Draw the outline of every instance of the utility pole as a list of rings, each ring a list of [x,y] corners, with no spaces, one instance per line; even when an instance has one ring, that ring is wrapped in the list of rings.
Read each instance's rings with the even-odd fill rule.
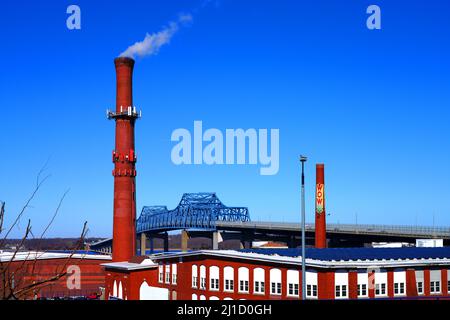
[[[305,184],[304,169],[304,165],[308,158],[304,156],[300,156],[300,161],[302,166],[301,181],[301,214],[302,242],[302,300],[306,300],[306,273],[305,266],[306,268],[305,259],[306,261],[305,252]]]

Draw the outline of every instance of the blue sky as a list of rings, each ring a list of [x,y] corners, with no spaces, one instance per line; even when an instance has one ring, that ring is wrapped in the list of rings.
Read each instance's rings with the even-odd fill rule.
[[[328,222],[359,223],[433,225],[450,226],[450,129],[449,124],[450,86],[449,3],[443,0],[413,1],[292,1],[221,0],[211,2],[194,14],[191,25],[181,28],[157,55],[137,59],[134,76],[134,103],[144,112],[136,127],[138,214],[143,205],[165,205],[175,207],[184,192],[215,191],[226,205],[248,206],[253,220],[298,221],[300,214],[300,175],[299,154],[307,154],[307,213],[309,222],[313,220],[315,163],[325,163]],[[49,158],[46,173],[51,174],[12,236],[20,236],[29,217],[36,235],[45,227],[65,190],[70,188],[59,215],[46,236],[78,236],[84,220],[89,222],[90,236],[111,236],[113,184],[111,154],[114,144],[114,123],[105,119],[105,110],[115,105],[115,75],[113,59],[130,45],[143,39],[146,33],[156,32],[183,12],[188,13],[201,6],[203,0],[165,1],[47,1],[11,1],[2,5],[0,21],[2,122],[0,128],[1,168],[0,199],[7,202],[8,225],[33,189],[37,172]],[[202,120],[204,128],[280,128],[280,170],[276,176],[260,176],[258,166],[175,166],[170,160],[172,131],[178,128],[192,129],[194,120]],[[81,7],[81,30],[66,29],[66,7],[75,3]],[[366,9],[372,3],[381,7],[382,30],[368,30]]]

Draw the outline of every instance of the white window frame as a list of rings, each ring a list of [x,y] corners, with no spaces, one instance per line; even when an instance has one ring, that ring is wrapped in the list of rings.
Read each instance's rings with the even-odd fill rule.
[[[395,271],[393,272],[394,290],[394,296],[405,296],[406,294],[406,271]]]
[[[368,277],[368,273],[366,272],[358,272],[357,275],[357,294],[358,298],[367,298],[368,296],[368,284],[369,282]],[[365,292],[365,294],[363,294],[363,288]]]
[[[281,270],[276,268],[272,268],[271,270],[270,268],[270,295],[281,295],[282,293],[282,289],[281,285],[282,279],[282,274]]]
[[[163,283],[164,281],[164,266],[161,264],[159,264],[158,269],[158,281],[159,283]]]
[[[450,270],[447,270],[447,293],[450,294]]]
[[[416,283],[417,287],[417,291],[418,295],[423,295],[424,293],[424,282],[422,281],[417,281]],[[420,287],[419,285],[420,283]]]
[[[212,291],[219,291],[219,285],[220,279],[219,272],[219,267],[217,266],[210,266],[209,269],[209,281],[210,279],[209,290]]]
[[[299,297],[299,271],[297,270],[287,270],[287,284],[286,288],[287,296],[292,297]]]
[[[238,275],[239,283],[238,292],[241,293],[248,294],[249,292],[249,269],[246,267],[239,267],[238,271]]]
[[[348,299],[348,273],[346,272],[342,272],[338,271],[336,272],[335,273],[335,285],[334,287],[335,299]]]
[[[253,288],[253,293],[257,295],[264,295],[265,293],[265,270],[262,268],[258,267],[253,270],[253,281],[254,279]]]
[[[388,295],[388,290],[387,285],[388,287],[387,275],[387,271],[382,270],[384,271],[377,272],[376,270],[375,275],[375,297],[387,297]],[[377,295],[377,291],[379,292]]]
[[[113,297],[117,297],[117,282],[118,281],[114,280],[113,287],[113,291],[112,295]]]
[[[430,294],[433,295],[437,295],[442,293],[442,285],[441,270],[430,270]]]
[[[170,284],[170,264],[166,264],[165,267],[165,282],[166,284]]]
[[[192,273],[191,280],[191,284],[192,288],[198,288],[198,269],[197,265],[193,264],[191,268],[191,275]]]
[[[226,266],[223,271],[224,273],[224,285],[223,283],[224,292],[234,292],[234,268],[230,266]]]
[[[206,266],[202,265],[200,267],[200,287],[198,287],[202,290],[206,290]]]
[[[318,299],[318,276],[317,272],[311,271],[306,271],[306,298],[309,299]]]
[[[172,279],[172,285],[176,285],[177,283],[177,264],[173,264],[171,265]]]
[[[416,283],[416,287],[418,295],[424,295],[424,271],[422,270],[416,270],[415,273]],[[419,290],[419,282],[420,284],[420,289],[422,290]]]

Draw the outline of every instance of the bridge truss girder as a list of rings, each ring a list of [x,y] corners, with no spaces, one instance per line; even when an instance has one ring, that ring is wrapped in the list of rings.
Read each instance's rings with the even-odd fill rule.
[[[215,193],[185,193],[182,198],[178,206],[172,210],[168,210],[166,206],[147,206],[143,207],[140,217],[137,219],[136,226],[137,233],[186,229],[216,230],[216,221],[228,221],[233,222],[240,221],[244,222],[251,221],[247,207],[227,207],[219,200]]]

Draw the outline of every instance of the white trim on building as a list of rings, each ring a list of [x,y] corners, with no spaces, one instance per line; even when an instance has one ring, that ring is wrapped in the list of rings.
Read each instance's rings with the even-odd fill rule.
[[[206,267],[203,265],[201,265],[200,268],[200,286],[199,288],[203,290],[206,290]]]
[[[239,285],[238,290],[239,293],[249,293],[249,269],[246,267],[239,267],[238,272]]]
[[[395,270],[393,273],[394,296],[405,296],[406,294],[406,271],[402,270]]]
[[[282,282],[281,270],[276,268],[272,268],[271,270],[270,268],[270,294],[273,295],[281,295],[282,291]]]
[[[193,264],[191,268],[191,284],[192,288],[197,288],[198,286],[198,269],[197,265]]]
[[[211,291],[218,291],[219,289],[219,281],[220,283],[219,274],[219,267],[217,266],[210,266],[209,269],[209,278],[210,282],[209,289]]]
[[[254,281],[253,285],[254,290],[254,294],[264,295],[265,293],[265,270],[262,268],[258,267],[253,270],[253,275]]]
[[[223,288],[224,292],[234,292],[234,268],[230,266],[225,266],[224,269],[223,273],[224,275],[224,279]]]
[[[369,282],[368,275],[367,271],[364,270],[357,273],[357,294],[358,298],[367,298],[368,296]]]
[[[299,297],[299,271],[297,270],[287,270],[287,271],[286,292],[288,297]]]
[[[308,270],[306,272],[306,298],[309,299],[317,299],[318,297],[318,275],[316,271]]]
[[[379,271],[375,271],[375,283],[374,281],[375,287],[375,297],[387,297],[388,295],[388,290],[387,286],[388,286],[387,276],[387,272],[385,270],[381,270]]]
[[[335,287],[334,285],[335,297],[337,299],[347,299],[348,297],[348,272],[346,271],[336,271],[334,275],[335,277]]]

